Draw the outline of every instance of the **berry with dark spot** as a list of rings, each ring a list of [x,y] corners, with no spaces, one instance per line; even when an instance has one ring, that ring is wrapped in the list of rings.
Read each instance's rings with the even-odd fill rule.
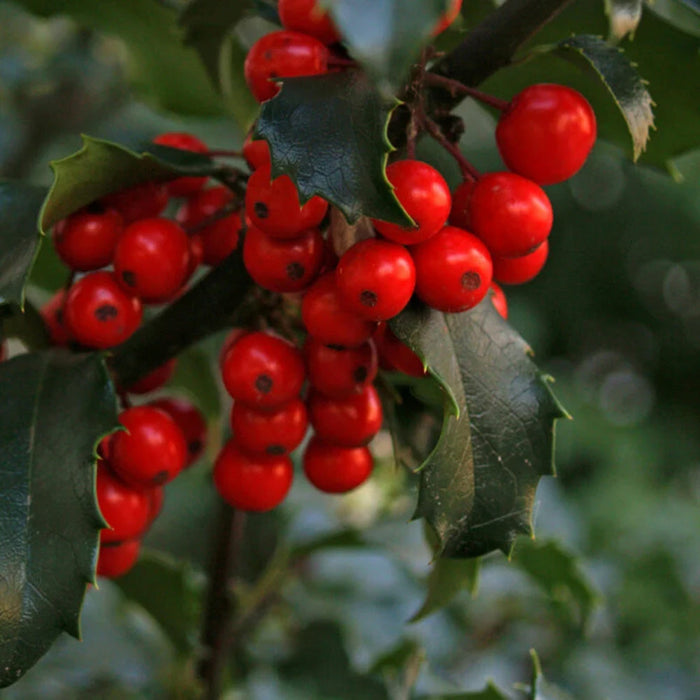
[[[316,390],[329,397],[342,398],[362,391],[373,382],[378,370],[377,352],[373,341],[369,340],[354,348],[341,348],[328,346],[308,336],[303,349],[310,385]]]
[[[356,488],[366,481],[371,474],[373,466],[373,459],[368,447],[344,447],[324,441],[315,435],[309,442],[305,450],[303,458],[303,466],[305,474],[310,483],[322,492],[334,494],[346,493]]]
[[[293,399],[274,411],[264,411],[248,407],[241,403],[235,401],[231,411],[230,421],[234,436],[240,448],[253,453],[276,454],[286,454],[294,450],[304,438],[308,425],[307,408],[301,399]]]

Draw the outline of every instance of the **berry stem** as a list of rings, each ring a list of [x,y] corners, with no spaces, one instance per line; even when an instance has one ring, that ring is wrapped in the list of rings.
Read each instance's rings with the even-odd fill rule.
[[[446,150],[450,153],[457,163],[464,179],[470,181],[475,181],[480,178],[480,173],[476,169],[464,156],[460,151],[457,145],[449,141],[444,135],[437,124],[430,118],[426,114],[421,114],[421,123],[423,127],[429,134],[433,138]]]
[[[205,229],[216,222],[226,218],[240,209],[243,203],[237,198],[234,199],[209,216],[198,223],[192,226],[185,228],[185,232],[189,235],[195,234]]]
[[[479,90],[468,86],[457,80],[433,73],[427,73],[425,77],[425,81],[427,85],[437,87],[442,87],[449,91],[453,97],[464,95],[471,97],[498,110],[503,111],[508,107],[509,102],[496,97]]]
[[[330,68],[354,68],[358,65],[356,61],[352,59],[344,58],[331,53],[328,57],[327,64]]]
[[[237,158],[242,158],[242,152],[234,150],[224,150],[219,149],[215,150],[209,150],[201,154],[210,157]]]

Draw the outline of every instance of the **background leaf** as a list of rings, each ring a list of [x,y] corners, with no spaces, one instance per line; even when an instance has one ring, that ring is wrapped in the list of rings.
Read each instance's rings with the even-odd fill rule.
[[[629,34],[633,35],[642,17],[642,8],[643,0],[605,0],[606,11],[609,17],[610,31],[610,36],[616,40],[620,40]]]
[[[392,329],[399,338],[422,356],[430,368],[434,356],[452,352],[451,362],[459,369],[459,385],[451,387],[456,396],[461,389],[463,396],[459,420],[447,412],[440,441],[422,469],[416,516],[425,518],[440,538],[442,555],[450,557],[474,557],[498,548],[508,553],[517,534],[529,534],[536,485],[541,475],[552,474],[553,422],[566,414],[550,391],[547,381],[529,358],[526,344],[495,310],[489,298],[472,310],[459,314],[443,314],[422,305],[412,305],[391,322]]]
[[[647,0],[646,5],[647,9],[660,17],[667,22],[673,25],[676,29],[700,38],[700,4],[694,0]]]
[[[530,651],[533,665],[533,679],[528,696],[528,700],[574,700],[571,696],[560,688],[548,682],[542,673],[540,662],[537,654],[534,649]]]
[[[316,77],[284,80],[282,89],[278,96],[264,103],[256,127],[256,135],[268,141],[271,150],[273,175],[288,174],[296,184],[303,202],[314,195],[320,195],[339,208],[351,224],[363,215],[404,224],[412,223],[397,201],[384,173],[387,156],[392,149],[386,137],[386,126],[395,103],[383,99],[360,72],[350,70]],[[299,132],[308,135],[303,139],[298,138]]]
[[[117,425],[116,402],[112,386],[99,355],[72,355],[59,350],[18,356],[0,366],[0,471],[3,476],[3,488],[0,494],[0,630],[0,687],[14,682],[41,657],[62,630],[79,637],[79,614],[87,582],[93,581],[99,529],[104,526],[94,496],[95,461],[94,448],[98,439]]]
[[[24,303],[24,289],[36,255],[40,240],[38,225],[39,212],[47,189],[20,182],[8,181],[0,181],[0,305],[11,303],[21,307]]]

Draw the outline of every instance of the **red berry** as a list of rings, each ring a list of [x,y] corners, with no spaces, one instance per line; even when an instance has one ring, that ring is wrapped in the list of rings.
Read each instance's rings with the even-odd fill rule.
[[[529,254],[519,257],[510,258],[500,257],[493,257],[493,277],[500,282],[504,284],[521,284],[529,281],[539,274],[547,259],[549,246],[546,240]]]
[[[376,324],[362,318],[344,308],[340,301],[335,282],[335,274],[330,272],[319,278],[306,293],[303,298],[301,308],[302,320],[309,334],[323,344],[345,347],[354,347],[360,345],[370,338]]]
[[[271,181],[271,166],[265,166],[253,172],[249,179],[245,197],[245,210],[252,224],[268,235],[277,238],[294,238],[299,236],[304,230],[318,226],[324,217],[328,207],[327,201],[315,195],[301,207],[297,190],[292,180],[284,174]]]
[[[362,391],[373,382],[378,370],[377,352],[373,341],[368,341],[354,348],[344,348],[332,347],[321,343],[309,336],[303,348],[310,386],[325,395],[336,398],[343,398]]]
[[[452,193],[452,205],[449,217],[450,224],[468,231],[472,230],[470,215],[470,207],[471,197],[477,181],[464,180]]]
[[[196,137],[188,133],[182,132],[169,132],[160,135],[153,139],[154,144],[166,146],[177,149],[199,153],[204,153],[208,151],[207,145]],[[166,183],[169,194],[174,197],[187,197],[192,195],[202,189],[206,182],[206,177],[187,176],[175,179]]]
[[[138,406],[122,411],[118,420],[127,430],[115,433],[112,438],[110,448],[110,465],[120,477],[129,483],[144,488],[163,484],[172,480],[184,467],[187,457],[187,446],[182,432],[174,420],[165,412],[151,406]]]
[[[116,242],[124,227],[122,216],[114,209],[104,209],[97,205],[71,215],[57,224],[53,230],[53,240],[56,251],[61,260],[73,270],[84,271],[95,270],[109,265],[112,261]]]
[[[122,286],[146,302],[154,303],[169,301],[176,295],[186,280],[190,259],[190,243],[187,236],[179,225],[167,219],[161,218],[149,218],[132,223],[127,227],[119,240],[115,251],[114,264],[115,273]]]
[[[324,242],[320,232],[316,227],[302,231],[298,237],[284,240],[271,237],[251,225],[246,234],[243,249],[243,260],[248,273],[259,286],[278,293],[288,293],[301,291],[310,285],[318,275],[323,260]]]
[[[412,245],[428,239],[439,231],[446,222],[451,209],[451,197],[448,185],[440,173],[427,163],[414,160],[401,160],[393,163],[386,168],[386,176],[394,187],[396,197],[411,218],[417,223],[417,228],[404,228],[395,224],[377,220],[372,220],[375,227],[383,236],[403,245]]]
[[[258,102],[264,102],[277,94],[280,88],[273,79],[300,76],[308,76],[326,73],[328,69],[328,48],[317,39],[302,33],[288,30],[282,30],[267,34],[254,43],[248,52],[244,65],[244,76],[249,88]]]
[[[271,164],[271,158],[268,144],[266,140],[262,139],[253,139],[252,133],[249,133],[244,141],[242,149],[242,154],[252,172],[253,171]]]
[[[349,310],[366,319],[377,321],[386,320],[395,316],[408,304],[415,288],[415,268],[411,256],[404,246],[387,241],[371,238],[360,241],[347,250],[340,259],[336,272],[336,286],[341,303]]]
[[[149,522],[149,527],[160,513],[164,504],[165,492],[164,488],[161,486],[155,486],[147,491],[150,497]]]
[[[40,308],[40,312],[49,333],[51,344],[60,346],[67,345],[71,338],[64,319],[64,309],[66,294],[65,289],[60,289]]]
[[[227,216],[202,227],[203,222],[215,215],[233,200],[233,193],[227,188],[223,186],[216,186],[198,193],[188,199],[178,211],[176,217],[179,224],[186,230],[193,230],[201,239],[204,263],[213,266],[220,264],[237,246],[243,225],[240,213],[234,212]]]
[[[100,200],[103,206],[115,209],[120,213],[125,225],[141,219],[159,216],[167,206],[169,198],[167,186],[163,183],[145,182],[138,185],[105,196]]]
[[[220,371],[223,371],[223,367],[226,355],[231,347],[242,337],[248,333],[248,331],[242,328],[232,328],[228,333],[223,342],[219,354],[219,367]]]
[[[204,261],[204,246],[202,238],[199,234],[193,234],[189,236],[189,261],[188,270],[186,275],[186,279],[189,279],[192,275]]]
[[[508,316],[507,302],[505,294],[501,287],[496,283],[492,281],[491,288],[492,292],[491,301],[499,314],[506,320]]]
[[[398,339],[386,323],[380,323],[373,337],[376,343],[381,363],[384,368],[389,370],[398,371],[410,376],[419,377],[424,377],[427,373],[419,356],[410,348]]]
[[[305,450],[303,460],[304,471],[309,481],[318,489],[324,492],[336,494],[348,492],[365,482],[372,472],[373,460],[370,452],[367,447],[359,447],[349,448],[327,443],[315,436],[310,441]]]
[[[452,0],[448,9],[442,16],[432,32],[432,36],[436,36],[441,33],[453,23],[459,14],[462,6],[462,0]]]
[[[154,391],[167,383],[174,373],[177,362],[176,358],[172,358],[126,388],[127,392],[133,394],[145,394]]]
[[[553,184],[571,177],[582,167],[595,141],[597,131],[595,114],[589,103],[579,92],[563,85],[549,84],[537,84],[524,89],[513,98],[499,120],[496,131],[496,139],[501,156],[509,169],[542,185]]]
[[[490,254],[483,242],[475,236],[459,228],[446,226],[436,236],[412,249],[416,270],[416,292],[420,299],[433,308],[446,312],[461,312],[476,306],[486,295],[492,280],[492,266]]]
[[[300,399],[293,399],[274,411],[262,411],[248,407],[240,403],[234,403],[230,416],[233,433],[237,443],[244,450],[255,453],[263,453],[273,455],[286,454],[294,450],[304,438],[308,425],[306,406]]]
[[[300,352],[287,340],[262,332],[252,332],[241,337],[228,351],[224,359],[222,370],[222,378],[227,391],[236,400],[251,407],[266,410],[276,409],[299,395],[305,378],[305,368]]]
[[[539,185],[514,173],[500,172],[487,174],[480,178],[473,189],[470,202],[470,218],[472,226],[470,230],[482,239],[492,254],[498,257],[515,257],[528,254],[545,241],[551,230],[553,219],[552,207],[546,194]]]
[[[116,578],[127,573],[134,565],[138,558],[140,547],[140,540],[128,540],[128,541],[117,543],[106,543],[100,545],[97,566],[97,575],[109,578]]]
[[[307,400],[308,409],[311,423],[318,437],[330,443],[346,447],[354,447],[367,444],[376,434],[381,427],[383,417],[381,402],[375,388],[371,385],[366,387],[359,393],[343,398],[330,398],[316,391],[311,392]]]
[[[283,501],[290,489],[293,478],[293,465],[288,455],[270,455],[260,454],[252,455],[241,450],[234,440],[229,440],[221,451],[214,465],[213,477],[214,483],[221,497],[235,508],[247,511],[264,512],[272,509]]]
[[[110,528],[102,531],[101,536],[102,542],[116,542],[141,536],[148,526],[150,519],[151,501],[149,492],[132,488],[116,477],[104,461],[99,460],[97,464],[96,495],[98,505],[104,519]]]
[[[63,320],[69,332],[74,339],[85,346],[102,349],[112,347],[126,340],[134,332],[141,322],[142,312],[140,301],[123,290],[112,273],[99,271],[87,274],[72,285],[67,294],[64,309]]]
[[[278,11],[282,25],[287,29],[297,31],[311,36],[326,44],[332,44],[340,41],[340,36],[327,11],[319,5],[318,0],[280,0],[278,4]]]
[[[188,456],[184,467],[190,467],[202,454],[206,445],[207,429],[206,422],[200,410],[186,398],[169,396],[150,401],[149,405],[165,412],[173,419],[182,432],[186,442]]]

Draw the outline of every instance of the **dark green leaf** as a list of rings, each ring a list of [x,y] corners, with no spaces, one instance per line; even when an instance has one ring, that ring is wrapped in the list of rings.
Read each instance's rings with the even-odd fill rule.
[[[547,380],[530,359],[528,346],[499,315],[488,298],[473,310],[459,314],[444,314],[417,304],[406,309],[391,324],[394,333],[422,357],[431,369],[436,368],[443,381],[447,380],[460,408],[459,418],[446,409],[442,433],[435,449],[422,468],[416,517],[424,517],[439,537],[441,554],[450,557],[475,557],[496,549],[509,552],[518,534],[531,534],[532,510],[537,483],[542,475],[552,474],[553,422],[566,414],[551,392]]]
[[[418,57],[420,50],[431,36],[431,32],[448,6],[448,0],[413,0],[408,12],[404,0],[331,0],[327,3],[334,20],[353,58],[359,61],[375,82],[382,93],[388,96],[396,93],[408,76],[409,67]]]
[[[99,438],[117,425],[117,410],[113,387],[99,355],[74,355],[59,351],[22,355],[0,365],[0,473],[2,477],[0,496],[0,648],[0,687],[14,682],[42,656],[62,630],[79,637],[79,614],[87,582],[93,582],[99,530],[104,524],[95,503],[94,489],[95,467],[94,448]]]
[[[183,389],[189,393],[196,404],[210,421],[218,418],[221,412],[221,405],[218,384],[214,374],[214,366],[211,360],[201,349],[191,348],[178,356],[176,369],[174,375],[168,383],[168,388],[178,388]]]
[[[222,102],[211,86],[201,61],[194,50],[183,45],[177,26],[177,14],[164,3],[153,0],[101,0],[97,3],[90,0],[17,0],[20,4],[33,13],[46,17],[61,14],[70,16],[82,25],[121,39],[128,47],[132,80],[141,91],[161,108],[189,115],[214,115],[224,113]]]
[[[619,40],[628,35],[633,35],[642,17],[642,0],[605,0],[606,11],[609,18],[610,30],[610,34],[613,39]]]
[[[700,148],[681,155],[672,159],[668,163],[668,168],[674,179],[678,182],[686,182],[691,183],[696,182],[700,182]]]
[[[0,304],[14,304],[22,308],[24,301],[24,289],[34,261],[41,238],[38,228],[39,211],[46,194],[46,189],[20,182],[2,181],[0,185]]]
[[[407,225],[411,222],[397,201],[384,173],[387,156],[391,148],[386,136],[386,126],[395,103],[383,99],[358,70],[320,76],[285,80],[278,96],[264,103],[256,129],[257,135],[268,141],[272,155],[273,175],[288,174],[297,185],[302,202],[314,195],[320,195],[339,208],[351,223],[363,215]]]
[[[150,180],[168,180],[180,175],[208,175],[216,170],[216,166],[209,158],[193,153],[150,144],[147,151],[139,154],[115,143],[84,136],[82,148],[75,154],[50,163],[54,174],[54,181],[41,213],[41,226],[44,231],[66,216],[106,194]]]
[[[549,595],[554,601],[575,607],[578,613],[577,617],[583,628],[587,623],[591,612],[599,600],[598,594],[584,572],[580,568],[575,557],[558,542],[553,540],[545,541],[533,540],[529,538],[520,538],[514,549],[512,561],[529,575],[533,581]]]
[[[20,340],[29,348],[33,350],[44,349],[50,345],[50,339],[42,317],[34,306],[26,301],[24,311],[15,306],[0,307],[0,338],[16,338]]]
[[[486,686],[483,690],[479,691],[451,694],[439,695],[432,695],[428,697],[423,696],[418,700],[511,700],[510,696],[506,694],[491,682],[488,682]]]
[[[626,122],[633,143],[633,159],[637,159],[645,149],[649,136],[649,131],[654,125],[654,116],[652,110],[653,101],[646,87],[646,83],[640,76],[636,69],[619,49],[610,45],[599,37],[588,35],[579,35],[559,42],[557,50],[566,54],[572,51],[584,58],[588,64],[599,76],[609,91]]]
[[[700,37],[700,4],[692,0],[653,0],[653,2],[647,2],[647,8],[652,12],[681,31],[692,35],[696,37]]]
[[[195,575],[189,564],[174,560],[164,555],[146,551],[141,556],[135,567],[127,574],[114,581],[126,596],[143,607],[160,626],[179,652],[185,654],[191,652],[196,645],[200,618],[202,591],[203,587],[201,579]]]
[[[539,659],[535,649],[530,651],[533,664],[533,679],[529,689],[528,700],[574,700],[571,696],[560,688],[548,682],[543,675]]]

